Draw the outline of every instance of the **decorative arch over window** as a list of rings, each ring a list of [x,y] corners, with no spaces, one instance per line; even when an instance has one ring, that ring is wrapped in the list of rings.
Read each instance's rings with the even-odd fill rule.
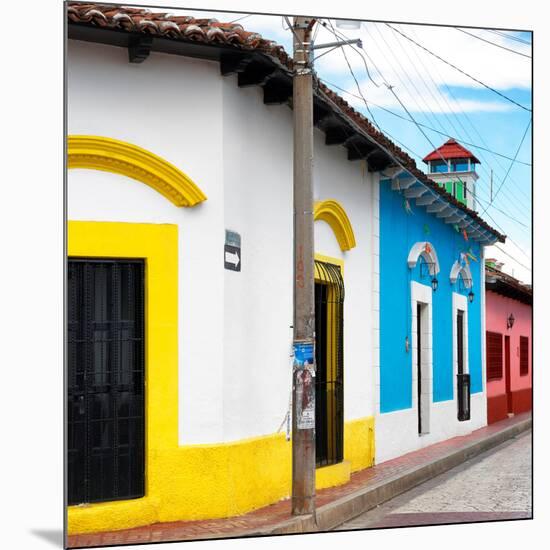
[[[68,169],[79,168],[92,169],[116,173],[126,176],[146,184],[164,196],[178,207],[191,207],[203,201],[207,198],[197,185],[183,172],[167,161],[151,152],[130,143],[102,136],[72,135],[68,137]]]
[[[415,267],[420,256],[424,259],[429,267],[429,273],[433,276],[440,272],[440,268],[438,258],[435,249],[431,243],[427,241],[422,241],[414,244],[411,249],[407,260],[409,268],[413,269]]]
[[[450,275],[450,280],[453,285],[455,283],[460,275],[463,279],[464,287],[469,289],[472,288],[473,282],[472,276],[470,268],[468,264],[463,264],[458,260],[453,264]]]
[[[316,202],[314,206],[314,221],[322,220],[329,224],[333,231],[340,247],[342,251],[350,250],[356,246],[356,242],[352,225],[342,205],[337,201],[333,199]]]

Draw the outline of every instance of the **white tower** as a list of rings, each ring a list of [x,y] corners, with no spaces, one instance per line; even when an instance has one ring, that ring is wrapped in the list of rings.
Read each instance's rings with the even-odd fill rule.
[[[478,176],[475,170],[475,165],[480,162],[471,152],[461,145],[455,140],[451,138],[440,147],[426,156],[423,160],[428,166],[428,174],[431,179],[442,186],[451,195],[471,209],[476,210],[475,187]]]

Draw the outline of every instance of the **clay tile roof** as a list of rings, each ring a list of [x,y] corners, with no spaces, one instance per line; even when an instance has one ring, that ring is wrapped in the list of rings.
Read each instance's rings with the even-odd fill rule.
[[[454,139],[450,137],[444,144],[427,155],[423,160],[425,162],[436,160],[441,160],[441,156],[446,159],[461,158],[469,158],[473,160],[473,162],[480,163],[480,162],[473,154]]]
[[[88,3],[71,2],[67,9],[69,22],[79,25],[91,25],[96,27],[151,35],[189,42],[196,42],[214,45],[218,44],[241,50],[261,53],[289,72],[293,70],[293,61],[282,46],[273,41],[265,39],[258,33],[246,31],[240,24],[219,22],[215,19],[199,19],[189,16],[177,16],[167,13],[152,12],[146,9]],[[339,110],[348,121],[387,151],[411,174],[451,204],[465,212],[482,227],[494,235],[502,243],[506,237],[494,229],[474,211],[466,207],[432,180],[423,172],[418,169],[414,160],[381,132],[363,115],[350,106],[343,98],[314,77],[315,94],[333,104],[335,110]],[[459,157],[469,156],[479,162],[470,152],[451,138],[443,147],[451,147],[461,151]]]
[[[104,28],[123,30],[129,32],[138,32],[175,39],[213,44],[223,44],[247,50],[256,50],[277,58],[285,65],[291,67],[292,61],[281,46],[273,41],[264,39],[259,33],[246,31],[239,23],[226,23],[220,22],[215,19],[203,18],[198,19],[190,16],[177,16],[163,12],[152,12],[147,9],[88,3],[75,3],[68,3],[67,11],[69,21],[73,23],[85,23]]]
[[[510,275],[496,268],[487,265],[485,266],[486,282],[486,289],[516,299],[528,304],[532,304],[533,294],[532,287],[523,283]]]

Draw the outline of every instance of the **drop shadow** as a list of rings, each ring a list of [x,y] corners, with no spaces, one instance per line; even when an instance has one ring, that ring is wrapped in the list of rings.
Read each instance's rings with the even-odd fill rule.
[[[59,548],[64,548],[64,537],[62,529],[32,529],[31,533],[40,538],[46,541]]]

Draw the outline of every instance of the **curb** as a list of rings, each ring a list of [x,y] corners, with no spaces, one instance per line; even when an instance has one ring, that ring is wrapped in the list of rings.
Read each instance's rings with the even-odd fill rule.
[[[246,533],[245,537],[328,531],[432,478],[437,476],[490,449],[532,428],[532,417],[506,428],[479,441],[469,444],[462,448],[414,468],[405,473],[365,487],[353,493],[320,507],[316,512],[316,518],[312,515],[295,517],[268,528]]]

